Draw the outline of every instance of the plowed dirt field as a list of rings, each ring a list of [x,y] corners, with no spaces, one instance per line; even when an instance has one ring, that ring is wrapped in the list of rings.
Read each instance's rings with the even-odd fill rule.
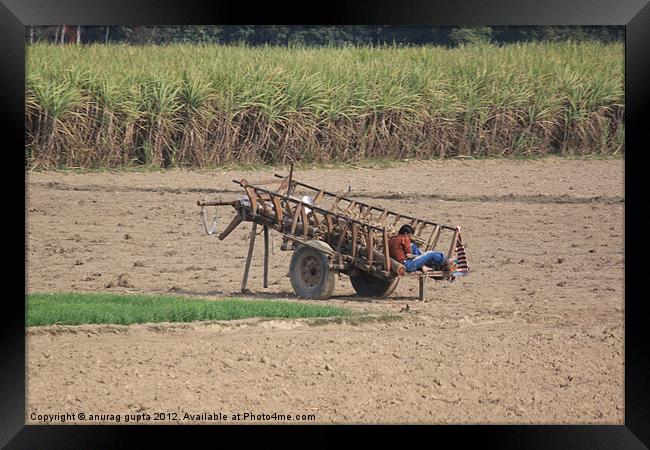
[[[43,423],[31,413],[139,414],[153,418],[148,423],[169,423],[170,416],[182,423],[242,423],[231,420],[213,421],[201,413],[253,413],[261,421],[260,414],[314,414],[313,423],[624,423],[624,160],[567,160],[551,158],[531,161],[465,160],[407,163],[384,169],[355,168],[296,170],[296,179],[332,191],[350,187],[352,197],[407,214],[462,226],[471,274],[454,282],[430,282],[424,303],[417,301],[418,285],[416,280],[403,280],[388,300],[358,298],[346,277],[339,278],[331,304],[371,313],[398,315],[399,320],[314,325],[311,320],[247,320],[225,323],[106,325],[33,327],[27,330],[27,423]],[[96,292],[167,293],[215,299],[238,294],[251,224],[242,224],[224,241],[204,235],[196,202],[200,198],[236,199],[242,193],[232,179],[267,179],[286,170],[253,171],[172,171],[157,173],[92,173],[30,172],[26,175],[28,292]],[[271,260],[269,289],[262,288],[262,244],[256,247],[247,297],[297,300],[286,276],[291,253],[280,251],[278,237]],[[233,209],[222,209],[219,230],[231,220]],[[102,417],[77,423],[116,423]],[[153,421],[154,413],[168,413],[162,421]]]

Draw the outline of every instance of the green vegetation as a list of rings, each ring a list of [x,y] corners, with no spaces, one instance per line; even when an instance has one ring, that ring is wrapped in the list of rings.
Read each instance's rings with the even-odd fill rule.
[[[229,164],[284,165],[292,161],[308,163],[354,162],[366,159],[386,160],[443,158],[464,155],[479,157],[562,155],[615,155],[624,152],[624,49],[621,43],[561,42],[553,43],[524,43],[501,46],[484,43],[453,48],[425,46],[270,47],[199,45],[142,46],[110,45],[69,46],[37,44],[28,47],[26,97],[26,166],[37,169],[147,166],[154,167],[213,167]],[[467,42],[483,41],[465,32]]]
[[[27,317],[28,326],[37,326],[57,324],[68,325],[91,324],[118,324],[125,325],[137,323],[168,322],[183,322],[213,320],[231,320],[255,317],[274,318],[345,317],[353,315],[350,310],[331,306],[282,301],[245,300],[234,298],[216,301],[169,296],[63,293],[61,294],[31,294],[27,296]]]
[[[330,26],[318,25],[301,26],[271,25],[191,25],[169,26],[51,26],[30,26],[27,31],[26,42],[81,43],[128,43],[133,45],[154,44],[226,44],[245,43],[251,45],[286,45],[291,44],[314,45],[372,45],[396,43],[422,45],[455,45],[471,42],[477,42],[476,37],[481,37],[480,41],[491,41],[501,43],[540,41],[592,41],[611,42],[624,40],[624,26],[490,26],[456,27],[452,26],[430,27],[423,26],[365,25]]]

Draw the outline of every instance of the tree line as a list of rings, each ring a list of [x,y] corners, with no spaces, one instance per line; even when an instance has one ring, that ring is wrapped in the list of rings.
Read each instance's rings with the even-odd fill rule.
[[[181,43],[216,44],[278,45],[282,46],[293,45],[318,46],[327,45],[368,45],[397,44],[458,46],[463,44],[486,43],[504,44],[517,42],[558,41],[590,41],[611,42],[624,40],[624,27],[620,26],[481,26],[469,27],[373,26],[294,26],[260,25],[238,26],[233,25],[167,26],[89,26],[62,25],[58,26],[35,26],[27,28],[26,43],[48,42],[61,44],[120,43],[136,45],[160,45]]]

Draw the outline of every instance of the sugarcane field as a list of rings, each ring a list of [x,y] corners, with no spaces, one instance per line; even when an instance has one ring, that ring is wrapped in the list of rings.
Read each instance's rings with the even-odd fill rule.
[[[26,92],[26,423],[234,424],[241,423],[410,424],[624,424],[624,217],[625,207],[623,70],[623,44],[590,42],[432,46],[305,46],[52,44],[39,42],[29,44]],[[41,27],[35,37],[47,39],[48,27]]]

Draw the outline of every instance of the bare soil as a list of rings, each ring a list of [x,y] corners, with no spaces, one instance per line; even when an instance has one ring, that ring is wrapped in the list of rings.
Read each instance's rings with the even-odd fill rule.
[[[417,301],[418,284],[414,279],[403,280],[389,300],[357,298],[346,276],[338,280],[334,297],[326,302],[378,315],[398,315],[400,320],[315,324],[309,320],[247,320],[228,323],[146,324],[124,327],[108,325],[33,327],[27,330],[27,423],[43,423],[31,413],[140,414],[193,413],[315,414],[315,423],[624,423],[624,160],[567,160],[553,158],[530,161],[469,160],[413,162],[386,169],[315,169],[295,172],[296,179],[330,190],[351,189],[351,196],[412,215],[462,227],[472,274],[453,282],[430,282],[424,303]],[[232,179],[266,180],[284,169],[255,172],[184,171],[86,174],[35,172],[27,173],[27,287],[29,292],[83,292],[168,293],[217,299],[239,293],[251,224],[244,223],[224,241],[204,235],[196,202],[200,198],[236,199],[242,194]],[[269,289],[262,288],[262,244],[255,249],[248,297],[297,300],[286,276],[291,253],[280,251],[278,235],[271,261]],[[223,208],[218,230],[229,222],[235,211]],[[233,423],[188,418],[180,423]],[[78,423],[115,423],[109,420],[86,420]]]

